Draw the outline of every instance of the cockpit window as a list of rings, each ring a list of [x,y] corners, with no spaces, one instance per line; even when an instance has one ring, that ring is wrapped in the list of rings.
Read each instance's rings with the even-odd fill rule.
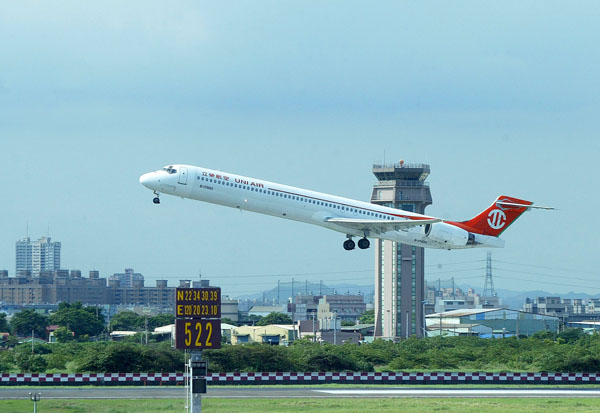
[[[162,170],[165,171],[170,174],[174,174],[178,171],[171,166],[166,166],[168,167],[163,167]]]

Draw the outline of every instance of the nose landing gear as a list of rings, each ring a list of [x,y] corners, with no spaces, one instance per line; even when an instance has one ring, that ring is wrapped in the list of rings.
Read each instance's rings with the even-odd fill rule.
[[[156,204],[160,204],[159,193],[158,194],[155,190],[154,193],[156,195],[154,199],[153,198],[153,203]]]

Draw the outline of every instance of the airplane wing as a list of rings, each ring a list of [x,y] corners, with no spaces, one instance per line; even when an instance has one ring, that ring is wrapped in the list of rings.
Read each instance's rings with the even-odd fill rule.
[[[394,230],[405,230],[412,227],[441,222],[442,220],[437,218],[417,220],[380,220],[364,219],[342,218],[326,218],[325,222],[333,223],[346,228],[372,234],[379,234]]]

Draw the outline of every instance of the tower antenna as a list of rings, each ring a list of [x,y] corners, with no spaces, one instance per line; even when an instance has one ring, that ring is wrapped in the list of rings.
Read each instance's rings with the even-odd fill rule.
[[[494,287],[492,272],[492,265],[491,252],[487,252],[486,268],[486,272],[484,288],[483,295],[485,297],[492,297],[496,295]]]

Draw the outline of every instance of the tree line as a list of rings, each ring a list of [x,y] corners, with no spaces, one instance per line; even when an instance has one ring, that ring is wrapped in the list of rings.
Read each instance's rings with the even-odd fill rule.
[[[174,314],[161,314],[147,317],[131,311],[122,311],[112,317],[107,327],[106,318],[101,308],[90,306],[84,306],[79,302],[70,304],[62,302],[56,312],[48,316],[31,309],[22,310],[14,315],[9,323],[5,314],[0,312],[0,332],[10,332],[13,336],[26,337],[33,335],[38,338],[47,339],[47,327],[51,325],[57,325],[61,327],[53,333],[59,342],[72,341],[86,341],[101,334],[114,331],[141,331],[145,330],[152,331],[157,327],[172,324],[174,320]],[[262,326],[273,324],[293,324],[292,319],[286,314],[274,312],[264,317],[253,315],[239,322],[234,321],[228,318],[222,318],[223,323],[236,325],[248,324]],[[362,323],[374,323],[373,310],[365,312],[359,321]],[[351,321],[341,325],[352,325]],[[8,344],[15,344],[14,339]]]
[[[95,337],[108,332],[118,330],[126,330],[141,331],[145,329],[152,331],[157,327],[173,323],[174,318],[173,314],[161,314],[149,317],[142,316],[132,311],[121,312],[112,317],[107,329],[105,316],[100,308],[91,306],[83,306],[80,302],[72,303],[61,302],[57,311],[48,316],[31,309],[24,309],[15,314],[9,322],[5,314],[0,312],[0,332],[9,332],[14,336],[8,344],[12,345],[16,343],[16,336],[23,337],[31,337],[32,333],[37,338],[47,339],[47,327],[51,325],[60,326],[55,332],[55,336],[59,342],[76,341],[88,341],[91,337]]]
[[[421,339],[410,338],[397,343],[378,339],[369,344],[348,344],[338,345],[314,343],[308,339],[297,340],[289,346],[272,346],[263,344],[225,345],[220,349],[205,351],[204,356],[209,362],[209,372],[305,371],[537,371],[564,372],[600,372],[600,334],[587,335],[579,329],[568,329],[556,336],[543,332],[527,338],[482,339],[475,337],[434,337]],[[125,342],[71,342],[35,345],[33,354],[30,344],[17,345],[13,348],[0,351],[0,372],[67,372],[71,373],[82,372],[169,372],[184,371],[184,351],[172,349],[169,342],[153,342],[148,345],[143,345],[133,339]]]

